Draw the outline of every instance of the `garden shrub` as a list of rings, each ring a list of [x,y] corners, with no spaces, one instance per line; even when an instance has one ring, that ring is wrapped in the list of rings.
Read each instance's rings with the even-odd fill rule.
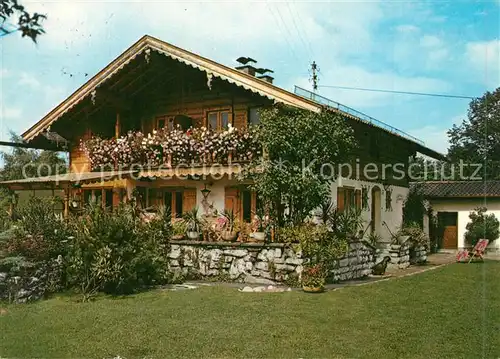
[[[412,247],[423,246],[428,251],[430,247],[430,239],[428,235],[424,232],[418,223],[414,222],[409,222],[411,223],[404,224],[402,228],[398,232],[396,238],[403,236],[408,236]]]
[[[168,266],[167,257],[169,249],[168,242],[171,232],[170,219],[165,210],[162,216],[147,223],[142,222],[131,205],[122,204],[112,212],[104,210],[97,206],[89,206],[81,217],[74,219],[73,226],[74,235],[70,239],[68,258],[68,276],[72,284],[79,287],[85,299],[100,290],[110,294],[124,294],[131,293],[144,286],[164,281],[167,275]]]
[[[497,239],[500,235],[499,228],[500,224],[498,220],[493,213],[489,214],[486,214],[488,208],[482,207],[478,207],[475,212],[471,212],[469,216],[471,221],[466,225],[465,241],[471,246],[475,246],[479,239],[487,239],[491,242]]]
[[[53,208],[56,199],[52,199],[33,197],[24,205],[18,209],[18,219],[5,242],[5,246],[4,250],[8,256],[21,256],[33,261],[45,261],[56,258],[59,255],[64,255],[65,249],[65,244],[69,235],[68,226],[61,216],[56,215]]]

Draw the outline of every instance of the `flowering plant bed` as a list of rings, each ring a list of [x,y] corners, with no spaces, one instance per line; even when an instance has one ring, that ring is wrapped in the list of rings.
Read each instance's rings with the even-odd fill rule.
[[[320,292],[324,291],[325,278],[325,274],[320,265],[316,265],[312,266],[306,266],[302,273],[302,287],[305,292]]]
[[[115,167],[128,168],[135,164],[148,165],[152,166],[169,165],[180,163],[199,164],[206,164],[250,161],[253,157],[261,155],[261,147],[258,141],[257,131],[254,126],[247,129],[238,129],[229,125],[228,129],[221,132],[212,131],[204,127],[194,128],[184,131],[179,127],[172,130],[165,128],[156,130],[146,135],[139,131],[131,132],[117,139],[103,139],[97,136],[81,142],[80,146],[89,159],[93,170],[108,166]]]

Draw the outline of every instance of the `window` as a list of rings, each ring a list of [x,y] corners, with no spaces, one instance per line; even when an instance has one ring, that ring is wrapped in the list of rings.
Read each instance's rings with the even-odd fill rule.
[[[104,206],[107,208],[112,208],[113,206],[113,190],[111,189],[105,189],[104,191],[105,193],[105,197],[104,195],[105,201]]]
[[[243,190],[242,193],[242,215],[243,221],[247,222],[251,222],[252,218],[252,196],[250,191],[248,190]]]
[[[175,216],[176,218],[180,218],[182,217],[183,209],[183,192],[179,191],[176,191],[175,194]]]
[[[250,125],[256,125],[260,123],[260,108],[254,107],[249,109],[248,117],[248,121]]]
[[[385,203],[386,211],[392,211],[392,191],[393,191],[391,186],[384,186],[385,192]]]
[[[91,203],[92,199],[92,190],[84,190],[83,193],[83,205],[89,205]]]
[[[147,188],[145,187],[136,187],[136,194],[135,194],[137,201],[141,208],[146,208],[147,206]]]
[[[167,127],[169,131],[174,129],[174,119],[169,116],[159,116],[157,117],[156,118],[156,128],[161,129]]]
[[[354,210],[361,209],[361,190],[348,187],[339,187],[337,190],[337,205],[340,212],[353,209]]]
[[[213,112],[208,112],[207,117],[207,128],[216,131],[221,131],[227,129],[229,125],[230,121],[230,115],[229,111],[215,111]]]
[[[353,209],[357,206],[356,205],[355,190],[352,188],[345,188],[344,191],[344,207],[346,210]]]
[[[256,209],[261,209],[262,203],[261,199],[255,194],[257,193],[246,188],[226,187],[225,190],[225,210],[232,210],[239,220],[246,222],[251,222],[253,217],[256,212]]]
[[[167,192],[164,192],[164,206],[166,207],[167,213],[168,211],[172,212],[173,197],[173,193],[169,191],[165,191]]]

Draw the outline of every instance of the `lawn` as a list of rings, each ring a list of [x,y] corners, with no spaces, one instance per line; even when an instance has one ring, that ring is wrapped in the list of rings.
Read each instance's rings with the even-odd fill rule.
[[[414,276],[357,287],[351,287],[322,294],[308,294],[300,292],[274,293],[241,293],[232,288],[212,287],[175,292],[156,291],[123,298],[102,298],[90,303],[76,303],[74,298],[62,297],[27,305],[4,306],[8,313],[0,316],[0,357],[89,358],[110,358],[118,355],[124,358],[176,358],[180,357],[227,358],[241,357],[250,358],[472,358],[500,358],[500,262],[487,262],[483,264],[455,264]]]

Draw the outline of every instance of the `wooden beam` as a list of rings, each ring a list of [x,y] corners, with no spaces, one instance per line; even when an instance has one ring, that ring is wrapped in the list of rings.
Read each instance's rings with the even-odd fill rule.
[[[53,146],[37,145],[30,143],[26,143],[10,142],[0,141],[0,146],[14,147],[17,148],[38,149],[53,151],[66,151],[61,147]]]
[[[115,130],[115,138],[118,139],[120,137],[121,133],[121,123],[120,114],[118,111],[116,115]]]

